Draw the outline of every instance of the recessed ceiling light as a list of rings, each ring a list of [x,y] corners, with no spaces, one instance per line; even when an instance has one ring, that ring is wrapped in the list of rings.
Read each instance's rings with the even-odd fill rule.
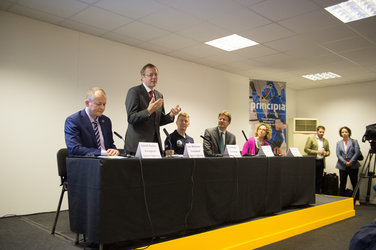
[[[235,34],[224,37],[206,42],[204,43],[227,51],[232,51],[247,47],[253,46],[258,44],[258,43],[248,39]]]
[[[376,0],[350,0],[325,8],[325,9],[337,18],[343,22],[346,23],[362,19],[376,15]]]
[[[318,80],[322,80],[336,78],[342,77],[340,75],[330,72],[323,72],[325,73],[321,73],[306,75],[301,76],[303,77],[314,81]]]

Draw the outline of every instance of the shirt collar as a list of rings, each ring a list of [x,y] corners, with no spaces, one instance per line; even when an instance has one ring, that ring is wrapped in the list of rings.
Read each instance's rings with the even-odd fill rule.
[[[85,107],[85,111],[91,123],[96,122],[98,122],[98,116],[95,121],[89,114],[86,108]]]
[[[224,131],[222,131],[218,128],[220,127],[217,127],[217,129],[220,135],[221,133],[222,132],[225,134],[226,134],[226,130]]]
[[[147,86],[146,85],[146,84],[142,82],[143,85],[149,94],[150,91],[154,91],[151,89]]]

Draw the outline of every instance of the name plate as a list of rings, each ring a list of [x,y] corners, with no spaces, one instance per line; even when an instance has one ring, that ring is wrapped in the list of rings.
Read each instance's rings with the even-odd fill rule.
[[[302,156],[298,148],[296,148],[290,147],[286,155],[286,156],[293,157],[302,157]]]
[[[187,143],[185,146],[184,153],[184,157],[193,158],[203,158],[205,157],[203,152],[203,148],[202,144],[191,143]]]
[[[226,145],[225,152],[224,151],[224,156],[235,157],[241,157],[238,145]]]
[[[139,142],[137,149],[137,151],[135,156],[139,158],[145,159],[150,158],[161,158],[161,156],[159,148],[158,143],[154,142]]]
[[[259,150],[258,155],[260,156],[273,157],[274,155],[274,154],[272,150],[271,146],[262,146]]]

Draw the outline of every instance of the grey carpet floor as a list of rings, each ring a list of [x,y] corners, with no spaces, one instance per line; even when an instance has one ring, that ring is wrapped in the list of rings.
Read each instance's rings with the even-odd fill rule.
[[[0,250],[45,249],[57,249],[78,250],[83,249],[88,243],[81,242],[77,245],[73,244],[77,236],[69,230],[69,215],[68,211],[62,211],[58,222],[55,235],[50,235],[55,214],[54,212],[17,216],[6,217],[0,219]],[[350,241],[353,235],[360,227],[368,224],[376,219],[376,205],[366,205],[362,204],[361,206],[355,206],[356,216],[312,231],[292,237],[288,239],[265,246],[259,249],[265,250],[294,249],[303,249],[307,250],[320,249],[329,249],[334,250],[347,249]],[[318,205],[343,198],[319,196],[316,203]],[[122,244],[109,247],[111,249],[132,249],[126,243],[126,247]],[[149,242],[137,242],[137,246],[147,245]],[[282,212],[288,212],[296,209],[289,209]]]

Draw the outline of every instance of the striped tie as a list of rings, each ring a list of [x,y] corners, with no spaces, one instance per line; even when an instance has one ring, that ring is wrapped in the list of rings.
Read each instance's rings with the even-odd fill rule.
[[[94,130],[97,143],[98,148],[100,149],[101,147],[100,135],[99,134],[98,123],[95,121],[93,122],[94,126]]]

